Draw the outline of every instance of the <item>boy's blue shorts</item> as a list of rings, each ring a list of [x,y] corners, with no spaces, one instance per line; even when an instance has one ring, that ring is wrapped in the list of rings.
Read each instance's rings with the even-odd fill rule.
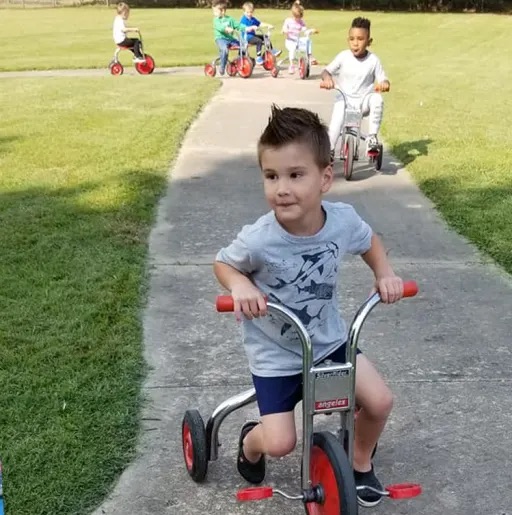
[[[297,403],[302,400],[302,373],[290,376],[270,377],[263,377],[252,375],[254,387],[255,387],[258,406],[261,416],[278,413],[293,411]],[[324,359],[325,360],[329,359],[338,363],[345,363],[345,352],[346,344],[343,344]],[[362,352],[357,348],[357,355]]]

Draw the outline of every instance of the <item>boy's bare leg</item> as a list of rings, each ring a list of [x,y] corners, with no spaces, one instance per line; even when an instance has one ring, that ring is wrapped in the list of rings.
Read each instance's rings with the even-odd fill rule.
[[[261,423],[249,432],[244,440],[243,452],[247,460],[254,463],[258,461],[262,454],[277,457],[284,456],[290,453],[295,448],[296,442],[296,433],[294,411],[267,415],[261,417]]]
[[[354,457],[354,469],[360,472],[366,472],[371,470],[371,455],[384,428],[393,404],[393,399],[391,391],[370,361],[360,353],[357,357],[356,378],[356,402],[361,408],[356,421],[355,428]]]

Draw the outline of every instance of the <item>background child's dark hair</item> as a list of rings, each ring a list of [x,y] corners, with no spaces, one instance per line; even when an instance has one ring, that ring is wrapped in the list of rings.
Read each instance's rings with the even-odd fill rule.
[[[327,127],[322,122],[317,114],[305,109],[288,107],[281,109],[277,105],[273,104],[271,108],[271,114],[269,121],[258,142],[258,159],[261,167],[261,156],[264,150],[270,148],[277,149],[292,143],[299,143],[308,146],[318,167],[322,169],[326,167],[330,164],[330,144]]]
[[[357,28],[366,29],[370,35],[371,22],[369,19],[362,17],[357,17],[353,19],[351,26],[351,28]]]

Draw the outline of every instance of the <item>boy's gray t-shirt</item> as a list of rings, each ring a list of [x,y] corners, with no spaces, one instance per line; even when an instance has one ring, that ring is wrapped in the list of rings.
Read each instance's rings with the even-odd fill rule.
[[[307,329],[312,341],[315,364],[323,359],[347,340],[347,326],[340,313],[337,301],[336,289],[339,267],[344,254],[363,254],[371,248],[372,229],[359,216],[352,206],[342,203],[334,203],[323,201],[322,205],[326,214],[325,225],[316,235],[304,237],[294,236],[285,231],[277,221],[273,211],[259,218],[254,224],[245,226],[229,246],[220,250],[216,260],[227,264],[249,276],[257,287],[273,302],[281,304],[297,315]],[[281,319],[270,314],[265,317],[243,321],[243,340],[251,371],[255,375],[265,377],[294,375],[302,372],[302,346],[296,332]]]

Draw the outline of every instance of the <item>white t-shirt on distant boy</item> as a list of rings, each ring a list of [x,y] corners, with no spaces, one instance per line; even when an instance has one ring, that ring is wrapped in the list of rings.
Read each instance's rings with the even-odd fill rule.
[[[126,39],[126,35],[124,31],[126,27],[124,19],[121,15],[117,15],[114,20],[113,29],[113,38],[115,43],[118,44],[122,43]]]
[[[368,51],[366,57],[362,59],[356,58],[351,50],[347,49],[339,53],[325,69],[332,75],[337,87],[346,95],[350,97],[362,97],[374,91],[374,86],[375,82],[379,83],[387,79],[381,63],[378,57],[373,53]]]

